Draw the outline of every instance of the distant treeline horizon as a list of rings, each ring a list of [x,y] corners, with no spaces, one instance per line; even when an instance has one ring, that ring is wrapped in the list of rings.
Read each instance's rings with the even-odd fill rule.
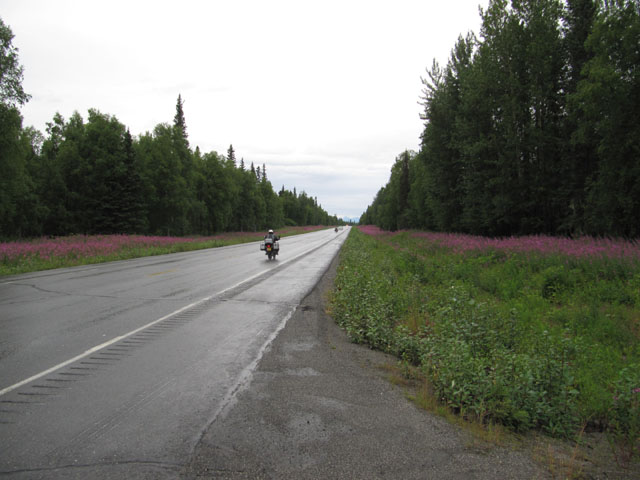
[[[396,158],[389,180],[360,218],[360,224],[374,224],[386,230],[411,228],[492,236],[539,234],[640,237],[640,2],[636,0],[525,0],[521,1],[491,0],[481,14],[482,24],[479,38],[472,33],[459,38],[445,67],[434,62],[423,81],[424,128],[418,152],[405,151]]]
[[[31,126],[24,128],[19,108],[31,98],[22,88],[23,67],[18,62],[17,49],[12,46],[13,33],[0,19],[0,203],[0,239],[78,234],[106,234],[205,235],[233,231],[257,231],[286,226],[341,225],[345,222],[327,213],[315,199],[305,192],[289,191],[283,186],[276,194],[267,176],[266,166],[246,165],[242,157],[238,163],[232,144],[224,156],[215,152],[202,153],[197,146],[194,151],[189,144],[182,97],[178,96],[173,124],[159,123],[153,130],[136,137],[114,116],[90,108],[87,121],[76,111],[67,121],[57,112],[43,134]]]

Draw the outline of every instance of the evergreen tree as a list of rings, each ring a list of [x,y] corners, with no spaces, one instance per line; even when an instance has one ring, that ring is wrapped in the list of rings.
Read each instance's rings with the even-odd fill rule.
[[[179,164],[180,174],[185,183],[184,194],[185,209],[186,214],[180,217],[180,226],[176,226],[181,233],[188,233],[194,231],[204,220],[205,211],[203,212],[201,203],[196,198],[196,192],[197,172],[194,165],[193,154],[189,146],[186,123],[183,107],[184,103],[180,95],[177,101],[173,127],[173,147]]]
[[[176,130],[178,135],[184,142],[188,149],[188,137],[185,117],[183,108],[184,102],[179,94],[176,105],[176,113],[174,117],[174,127]]]
[[[432,174],[433,181],[428,188],[429,202],[436,217],[437,227],[445,231],[459,230],[462,211],[461,173],[462,169],[459,147],[455,142],[456,121],[459,105],[459,88],[453,58],[444,70],[435,61],[428,73],[428,79],[423,79],[424,86],[423,97],[425,127],[422,138],[423,159],[426,163],[426,167]],[[459,40],[458,45],[462,45],[463,40]],[[388,217],[392,215],[390,210]]]
[[[133,146],[133,140],[128,128],[124,134],[123,143],[124,152],[123,159],[123,176],[120,180],[121,184],[122,198],[121,206],[123,215],[123,222],[118,233],[144,233],[147,229],[147,216],[141,170]]]
[[[236,161],[235,152],[232,145],[230,143],[230,145],[227,152],[227,162],[231,165],[235,167],[236,165]]]
[[[408,151],[405,151],[400,157],[400,165],[398,193],[398,209],[399,213],[397,225],[399,229],[410,227],[409,212],[409,200],[410,188],[409,167],[410,155]]]

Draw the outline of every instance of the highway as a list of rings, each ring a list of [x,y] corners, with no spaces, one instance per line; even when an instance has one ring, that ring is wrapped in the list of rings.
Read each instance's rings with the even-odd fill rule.
[[[347,228],[336,233],[332,229],[282,239],[279,259],[269,262],[257,243],[63,269],[0,278],[0,475],[15,478],[174,478],[208,427],[233,406],[236,395],[248,385],[262,355],[330,264],[349,233]]]

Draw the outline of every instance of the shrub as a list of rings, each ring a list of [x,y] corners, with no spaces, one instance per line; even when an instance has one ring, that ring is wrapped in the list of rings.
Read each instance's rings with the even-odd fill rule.
[[[617,457],[624,463],[628,463],[635,457],[640,457],[640,363],[625,368],[620,371],[616,380],[610,408],[608,414],[608,436]]]
[[[353,229],[342,250],[332,307],[335,317],[353,340],[395,354],[405,363],[419,366],[440,402],[463,415],[503,424],[517,431],[539,430],[555,436],[571,436],[583,426],[606,429],[613,443],[637,454],[640,347],[639,343],[640,251],[637,242],[554,239],[539,237],[498,241],[476,237],[405,232],[393,234],[374,228]]]

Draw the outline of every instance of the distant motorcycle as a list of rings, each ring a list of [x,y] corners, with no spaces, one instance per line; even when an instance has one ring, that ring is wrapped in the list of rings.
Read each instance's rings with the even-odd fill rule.
[[[268,260],[275,259],[279,252],[279,241],[271,238],[267,238],[260,244],[260,250],[264,251],[268,258]]]

